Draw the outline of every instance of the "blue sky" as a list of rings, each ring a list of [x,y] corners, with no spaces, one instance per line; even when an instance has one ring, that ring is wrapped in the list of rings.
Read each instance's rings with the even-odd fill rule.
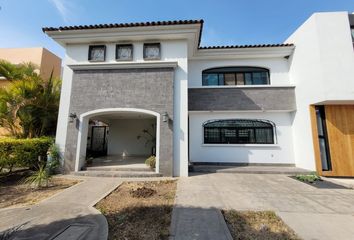
[[[43,26],[54,26],[126,22],[167,20],[188,19],[205,19],[202,41],[202,45],[254,44],[267,43],[281,43],[314,12],[333,11],[345,11],[354,12],[354,0],[216,0],[181,0],[175,1],[163,0],[70,0],[0,0],[0,47],[32,47],[43,46],[63,58],[65,50],[40,31]]]

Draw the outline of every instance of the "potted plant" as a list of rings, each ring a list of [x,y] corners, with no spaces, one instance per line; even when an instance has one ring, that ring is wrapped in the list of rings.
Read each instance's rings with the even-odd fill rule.
[[[151,127],[151,129],[144,129],[142,130],[142,134],[138,135],[137,138],[138,140],[142,139],[145,140],[145,147],[151,146],[151,155],[154,156],[156,155],[156,135],[155,137],[156,129],[156,124],[152,124]]]

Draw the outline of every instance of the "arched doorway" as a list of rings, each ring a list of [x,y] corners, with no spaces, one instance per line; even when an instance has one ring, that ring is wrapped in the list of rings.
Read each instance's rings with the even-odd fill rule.
[[[103,154],[105,150],[107,154],[113,154],[126,156],[144,153],[144,150],[134,149],[132,139],[134,138],[139,141],[138,133],[144,131],[141,122],[145,122],[145,124],[155,123],[155,138],[156,167],[155,171],[159,174],[160,130],[160,114],[149,110],[133,108],[106,108],[102,109],[98,109],[84,113],[79,116],[79,122],[80,122],[78,135],[75,164],[75,171],[80,171],[83,166],[84,166],[88,151],[88,147],[91,145],[91,150],[95,148],[91,144],[95,143],[92,139],[94,133],[102,131],[103,142],[99,141],[97,142],[103,146]],[[124,129],[125,127],[129,127],[130,131],[125,131],[125,136],[130,135],[123,140],[119,133],[117,138],[118,129]],[[101,122],[97,125],[92,125],[94,122]],[[132,129],[135,125],[137,129]],[[135,120],[136,125],[132,124]],[[126,126],[122,126],[125,122]],[[112,133],[110,136],[110,130]]]

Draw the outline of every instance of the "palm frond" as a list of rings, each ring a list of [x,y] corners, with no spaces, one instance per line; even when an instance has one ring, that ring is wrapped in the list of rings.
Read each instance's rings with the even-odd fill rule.
[[[38,137],[44,135],[50,135],[55,133],[58,110],[59,106],[60,94],[61,80],[53,77],[53,70],[48,80],[43,80],[36,72],[36,65],[29,63],[15,65],[2,60],[0,63],[0,73],[8,79],[13,80],[6,88],[0,90],[0,126],[7,128],[15,137]]]

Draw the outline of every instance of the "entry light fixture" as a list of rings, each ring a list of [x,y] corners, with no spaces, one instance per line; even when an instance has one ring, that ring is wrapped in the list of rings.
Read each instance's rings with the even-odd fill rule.
[[[167,112],[164,112],[162,115],[162,120],[163,122],[167,122],[169,120],[169,116]]]
[[[78,118],[77,117],[76,113],[69,113],[69,121],[71,124],[74,120],[74,119]]]

